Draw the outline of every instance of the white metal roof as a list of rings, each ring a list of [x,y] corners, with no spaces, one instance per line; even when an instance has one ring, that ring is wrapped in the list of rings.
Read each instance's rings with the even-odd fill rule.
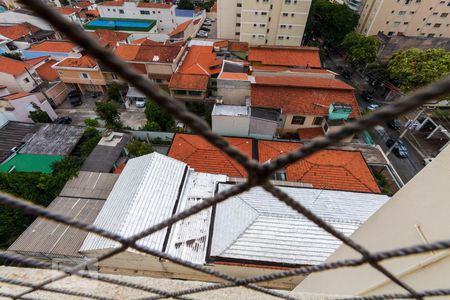
[[[216,210],[210,256],[230,259],[258,261],[268,263],[277,263],[299,265],[312,265],[321,263],[340,246],[340,242],[292,209],[262,189],[258,187],[218,204]],[[388,196],[377,194],[358,193],[350,192],[288,187],[279,187],[284,191],[325,220],[334,227],[348,236],[352,233],[388,200]],[[231,184],[219,184],[219,192],[231,188]]]
[[[195,46],[213,46],[214,44],[214,42],[213,41],[199,40],[193,39],[189,41],[188,47]]]
[[[164,220],[171,216],[178,196],[180,186],[183,180],[183,175],[187,167],[185,163],[176,160],[159,154],[154,153],[130,160],[115,185],[103,208],[95,221],[94,225],[125,237],[129,237],[142,231]],[[90,233],[79,251],[84,252],[117,247],[118,243]],[[140,240],[138,244],[149,247],[153,249],[162,250],[167,228]]]
[[[212,115],[219,116],[248,116],[249,114],[249,110],[247,106],[224,105],[219,105],[215,104],[212,113]]]

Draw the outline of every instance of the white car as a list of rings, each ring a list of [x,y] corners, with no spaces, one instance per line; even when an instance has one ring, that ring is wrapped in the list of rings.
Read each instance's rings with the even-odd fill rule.
[[[197,33],[197,37],[203,37],[207,38],[208,37],[208,33],[204,31],[200,31]]]
[[[139,99],[135,101],[135,106],[138,108],[144,108],[146,103],[146,100],[144,99]]]
[[[370,111],[374,111],[381,107],[379,104],[371,104],[366,108]]]

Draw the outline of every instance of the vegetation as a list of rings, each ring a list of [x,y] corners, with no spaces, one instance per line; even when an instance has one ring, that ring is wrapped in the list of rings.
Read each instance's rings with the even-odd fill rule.
[[[170,145],[171,143],[171,141],[169,140],[163,140],[162,138],[158,137],[155,138],[151,141],[153,145]]]
[[[362,34],[355,32],[349,32],[345,37],[342,43],[342,47],[347,53],[349,58],[352,63],[365,66],[367,64],[375,62],[377,55],[378,43],[375,37],[368,37]]]
[[[154,121],[147,121],[147,123],[139,130],[146,131],[161,131],[161,126],[160,128],[159,124]]]
[[[145,142],[140,141],[136,139],[129,143],[127,147],[127,148],[131,157],[137,157],[152,153],[153,151],[152,145],[149,144]]]
[[[21,198],[25,199],[37,205],[46,206],[57,197],[67,181],[71,178],[77,175],[81,165],[81,159],[77,157],[65,157],[61,162],[56,162],[52,165],[53,169],[53,174],[25,173],[0,173],[0,190]],[[6,248],[31,224],[35,217],[26,214],[21,210],[12,208],[6,205],[0,205],[0,248]]]
[[[100,133],[93,127],[88,127],[85,131],[79,144],[79,151],[81,155],[79,156],[84,157],[86,157],[91,153],[98,143],[100,141],[101,137]]]
[[[179,0],[177,4],[178,8],[180,9],[193,10],[194,8],[194,4],[189,0]]]
[[[17,60],[21,61],[22,60],[21,55],[19,52],[6,52],[1,54],[2,56]]]
[[[210,12],[212,7],[216,1],[214,0],[209,0],[211,1],[206,1],[202,3],[199,3],[198,7],[201,9],[205,9],[208,12]]]
[[[388,70],[391,78],[398,81],[402,91],[406,92],[428,84],[441,78],[450,73],[450,53],[440,48],[432,48],[424,51],[412,48],[405,51],[402,50],[392,56],[388,63]]]
[[[122,124],[120,120],[120,112],[119,112],[116,104],[110,101],[110,102],[103,103],[99,102],[95,103],[96,107],[95,110],[98,115],[101,119],[105,121],[107,129],[108,128],[121,128]]]
[[[352,11],[348,6],[334,3],[332,3],[328,0],[313,0],[312,3],[306,27],[307,42],[315,37],[323,39],[325,44],[334,47],[338,47],[344,39],[347,34],[354,30],[358,22],[359,15]]]
[[[382,193],[390,196],[393,194],[391,189],[385,177],[380,173],[375,173],[374,176],[380,189]]]
[[[432,117],[439,119],[443,119],[446,120],[450,118],[450,109],[437,109],[432,112]]]
[[[174,130],[175,125],[175,121],[173,117],[168,113],[160,109],[159,106],[149,99],[146,104],[145,113],[148,122],[153,122],[157,123],[162,131],[164,131],[169,132]]]
[[[122,102],[122,98],[120,88],[120,86],[116,83],[115,82],[109,85],[108,84],[107,92],[106,92],[108,99],[117,102]]]
[[[52,123],[52,121],[47,112],[42,111],[40,107],[39,107],[34,103],[32,103],[34,110],[29,113],[29,117],[33,122],[38,123]]]
[[[94,119],[88,118],[84,120],[85,125],[89,127],[99,127],[99,123],[97,119]]]

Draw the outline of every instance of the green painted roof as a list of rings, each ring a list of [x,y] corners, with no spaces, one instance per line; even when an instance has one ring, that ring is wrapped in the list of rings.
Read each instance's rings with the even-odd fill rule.
[[[0,165],[0,173],[6,173],[11,171],[14,167],[14,172],[34,172],[45,173],[49,174],[52,173],[52,168],[51,166],[53,162],[62,160],[63,156],[38,155],[32,154],[20,154],[20,153]]]

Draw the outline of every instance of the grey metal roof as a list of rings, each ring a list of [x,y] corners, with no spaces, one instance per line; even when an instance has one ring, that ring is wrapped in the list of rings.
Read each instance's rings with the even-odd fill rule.
[[[94,223],[95,225],[125,237],[129,237],[142,231],[166,219],[171,216],[177,200],[180,186],[183,182],[183,176],[188,166],[184,163],[157,153],[154,153],[129,160],[100,213]],[[118,243],[89,233],[80,250],[86,252],[117,247]],[[167,231],[167,228],[140,240],[138,244],[155,249],[162,250]]]
[[[280,114],[277,110],[273,109],[261,108],[251,107],[251,116],[257,118],[273,121],[277,122],[279,120],[279,116]]]
[[[84,172],[80,172],[79,177],[71,180],[67,183],[60,195],[49,205],[48,209],[53,212],[61,214],[75,220],[88,224],[92,224],[103,206],[107,197],[118,177],[116,174],[104,174]],[[30,225],[14,243],[10,246],[8,250],[17,252],[27,255],[40,257],[61,258],[82,258],[78,251],[87,235],[87,232],[59,223],[52,222],[40,217]],[[92,195],[96,199],[90,199]]]
[[[45,155],[66,156],[70,154],[81,138],[84,132],[84,128],[83,127],[58,124],[43,124],[20,152],[27,154],[40,154]]]
[[[248,116],[249,114],[248,110],[249,110],[247,106],[226,105],[219,105],[215,104],[211,114],[217,116]]]
[[[251,261],[258,261],[264,264],[313,265],[321,263],[340,246],[341,242],[334,238],[311,222],[262,189],[258,187],[217,205],[216,209],[210,254],[212,258]],[[325,220],[334,227],[348,236],[352,233],[389,199],[386,195],[287,187],[279,187],[284,191]],[[219,192],[230,188],[232,184],[219,184]]]
[[[82,171],[98,172],[102,172],[106,173],[111,172],[115,164],[119,159],[124,148],[127,145],[131,138],[131,135],[122,133],[120,133],[121,137],[120,141],[111,145],[106,145],[108,144],[100,142],[94,149],[84,162],[81,168]]]
[[[11,149],[20,145],[30,139],[32,135],[39,127],[34,124],[17,122],[8,122],[7,124],[0,128],[0,163],[12,154]]]

